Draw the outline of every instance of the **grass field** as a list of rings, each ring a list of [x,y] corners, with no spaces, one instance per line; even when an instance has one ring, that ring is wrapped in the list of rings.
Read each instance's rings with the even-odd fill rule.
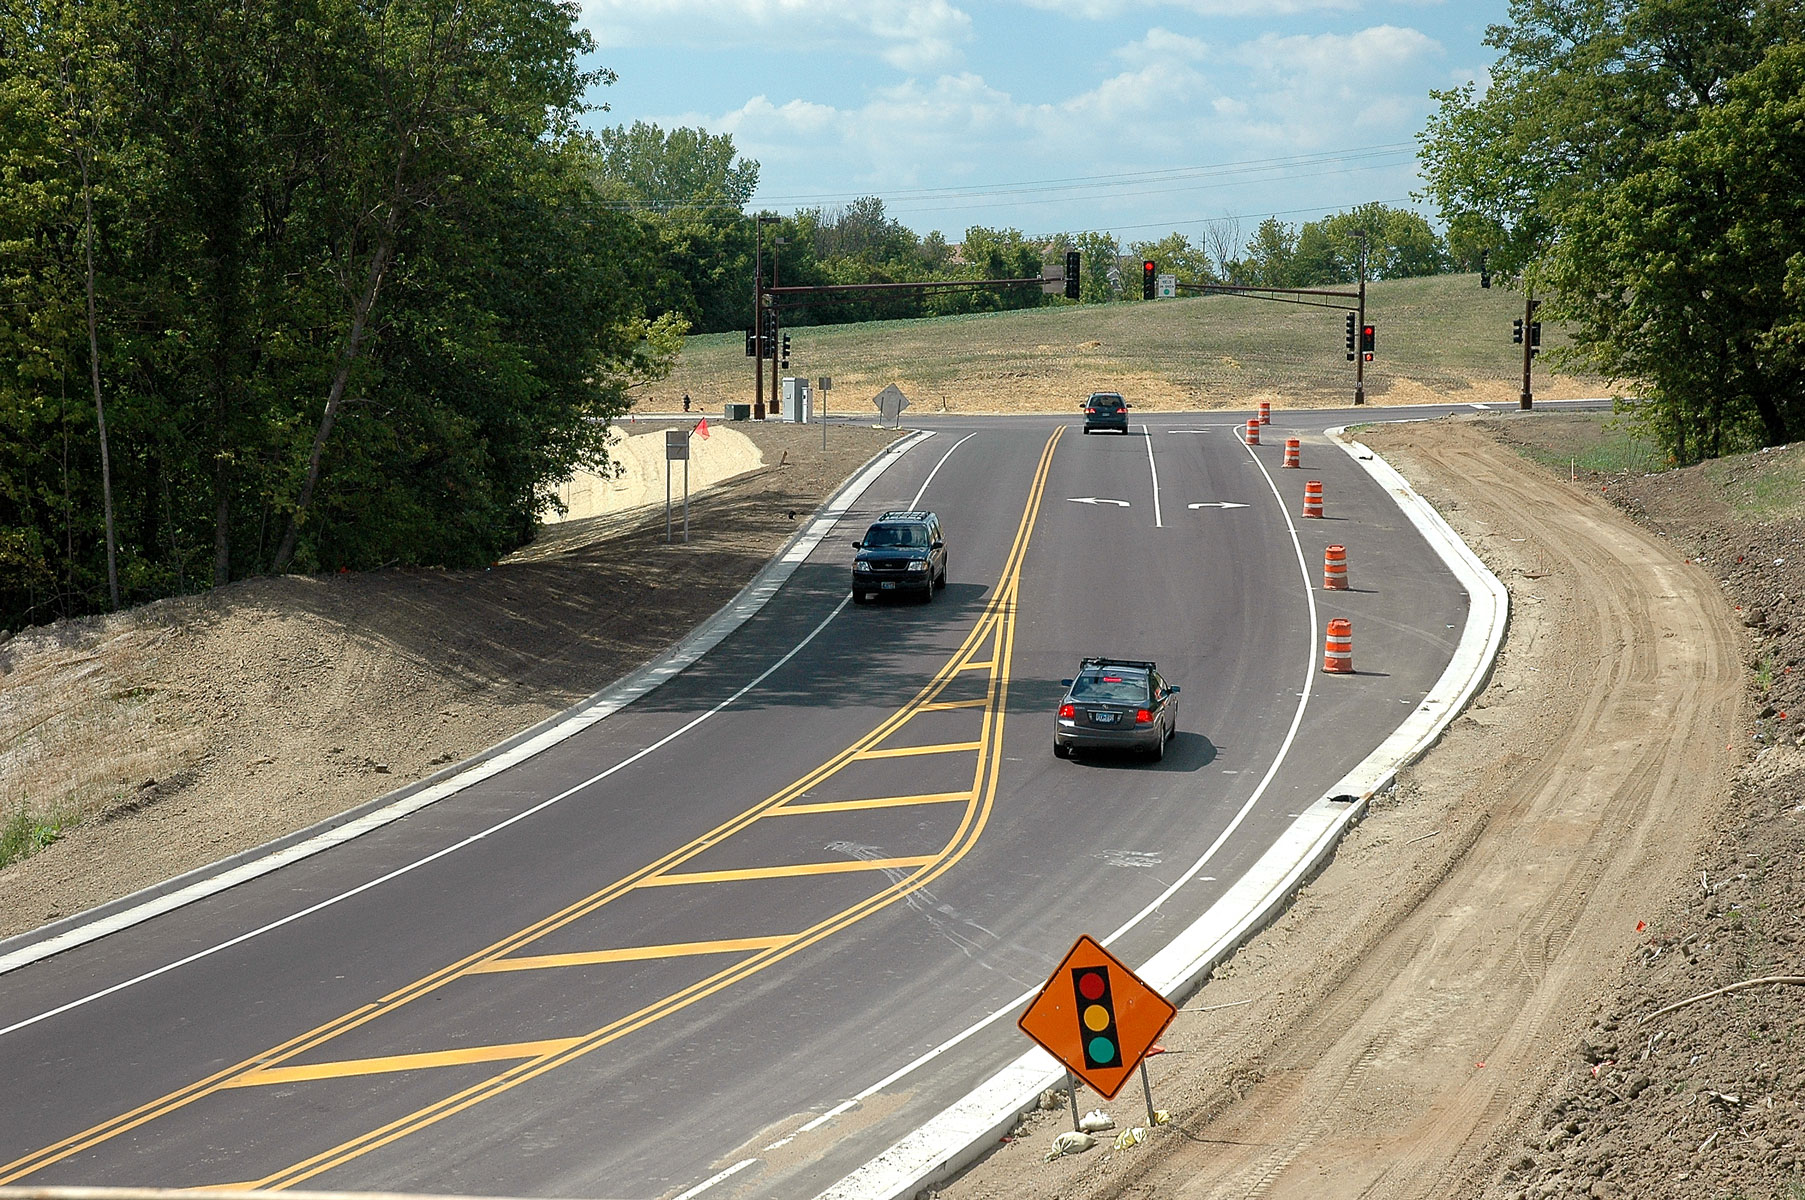
[[[1292,406],[1343,405],[1352,399],[1354,366],[1345,360],[1343,310],[1235,297],[1187,297],[1173,300],[1059,307],[980,315],[834,326],[792,326],[792,375],[832,378],[831,410],[862,413],[885,384],[896,383],[919,411],[982,412],[1064,411],[1095,389],[1119,390],[1135,405],[1158,410],[1244,408],[1261,399]],[[1516,400],[1520,389],[1520,348],[1511,342],[1511,321],[1523,314],[1523,295],[1499,288],[1481,290],[1474,274],[1369,283],[1367,316],[1376,327],[1376,362],[1367,365],[1366,400],[1375,404]],[[726,402],[751,402],[753,361],[745,356],[742,332],[691,337],[673,375],[637,402],[642,410],[671,411],[686,391],[702,413],[719,413]],[[1535,395],[1547,399],[1605,394],[1601,381],[1536,372]],[[1546,325],[1544,348],[1561,345],[1561,332]]]

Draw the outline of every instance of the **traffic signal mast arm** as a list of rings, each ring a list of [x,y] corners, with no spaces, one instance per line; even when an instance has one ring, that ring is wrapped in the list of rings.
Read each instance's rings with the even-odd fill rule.
[[[1035,277],[999,280],[955,280],[858,284],[767,287],[763,289],[763,295],[777,299],[766,301],[767,306],[800,307],[815,297],[843,296],[848,297],[919,294],[973,290],[999,290],[1030,285],[1039,286],[1049,282],[1045,277]]]

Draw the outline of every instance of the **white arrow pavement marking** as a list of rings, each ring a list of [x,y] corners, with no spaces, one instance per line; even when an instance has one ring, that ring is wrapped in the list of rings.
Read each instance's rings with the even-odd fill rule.
[[[1094,497],[1076,497],[1067,499],[1073,502],[1083,503],[1092,505],[1107,504],[1122,507],[1131,507],[1130,502],[1124,500]]]
[[[1194,510],[1204,508],[1233,509],[1247,507],[1247,504],[1231,502],[1201,502],[1189,504],[1188,508]]]

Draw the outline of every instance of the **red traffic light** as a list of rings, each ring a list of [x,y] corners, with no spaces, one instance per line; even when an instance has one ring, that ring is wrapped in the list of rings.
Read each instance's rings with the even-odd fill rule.
[[[1145,299],[1150,300],[1156,298],[1156,279],[1157,263],[1151,260],[1144,260],[1143,266],[1144,276],[1143,294]]]

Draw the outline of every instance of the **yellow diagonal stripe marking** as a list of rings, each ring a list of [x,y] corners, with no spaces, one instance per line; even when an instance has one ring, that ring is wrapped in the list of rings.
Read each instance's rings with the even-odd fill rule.
[[[473,967],[469,973],[478,974],[656,960],[690,956],[762,950],[782,946],[795,935],[778,935],[621,948],[534,956],[517,956],[491,960]]]
[[[768,816],[805,815],[943,803],[966,802],[972,799],[973,793],[968,789],[961,791],[881,797],[830,802],[814,802],[803,804],[791,804],[772,810]]]
[[[561,1052],[578,1043],[579,1037],[463,1048],[454,1050],[374,1057],[362,1059],[255,1070],[232,1079],[224,1086],[238,1088],[360,1076],[490,1062],[527,1060]]]
[[[964,742],[863,750],[856,756],[860,759],[874,759],[893,758],[975,751],[981,749],[984,744],[980,741],[969,741]]]
[[[887,859],[854,860],[684,873],[669,873],[642,880],[639,886],[650,887],[743,881],[897,869],[912,869],[934,863],[939,856],[930,855]]]
[[[982,708],[990,704],[990,698],[986,696],[972,699],[953,701],[936,701],[919,705],[917,712],[934,712],[973,708]]]
[[[994,668],[995,661],[975,661],[962,664],[957,670],[962,671],[987,670]]]

